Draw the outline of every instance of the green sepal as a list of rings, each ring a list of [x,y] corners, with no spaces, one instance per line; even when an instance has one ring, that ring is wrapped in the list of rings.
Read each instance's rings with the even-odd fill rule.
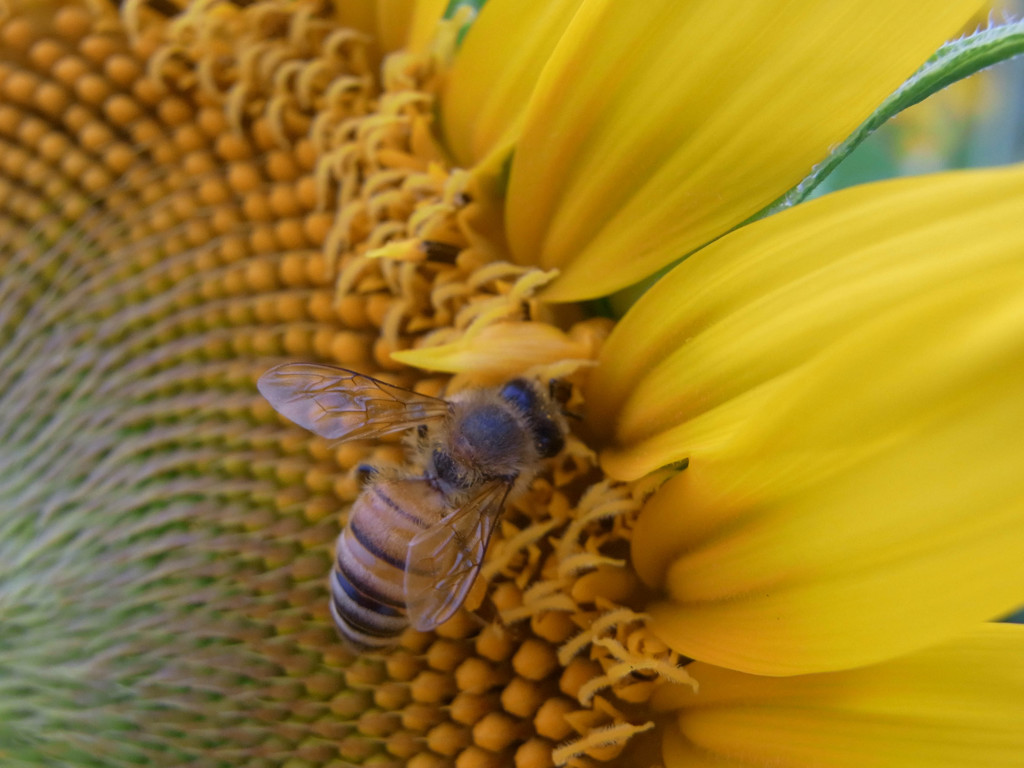
[[[474,15],[480,11],[486,2],[486,0],[450,0],[442,17],[448,19],[453,18],[460,9],[464,7],[469,7],[473,9]]]
[[[472,25],[487,0],[450,0],[446,8],[443,18],[447,20],[455,19],[457,14],[464,9],[469,9],[465,16],[465,22],[460,26],[456,35],[456,46],[460,47],[469,29]]]
[[[876,111],[839,145],[799,183],[770,205],[743,223],[748,223],[804,201],[847,156],[873,132],[892,117],[957,81],[965,78],[995,64],[1024,53],[1024,21],[1016,21],[981,30],[971,35],[945,44],[936,51],[922,67],[880,105]]]

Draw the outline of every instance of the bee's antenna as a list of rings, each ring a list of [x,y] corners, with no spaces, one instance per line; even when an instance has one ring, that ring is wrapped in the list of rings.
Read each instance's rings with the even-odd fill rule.
[[[572,386],[567,380],[553,378],[548,381],[548,394],[551,399],[563,406],[568,403],[572,393]]]
[[[567,380],[551,378],[548,383],[549,391],[549,396],[553,402],[557,403],[560,407],[559,409],[562,415],[573,420],[582,421],[583,419],[582,414],[567,410],[565,406],[571,398],[572,390],[572,386]]]

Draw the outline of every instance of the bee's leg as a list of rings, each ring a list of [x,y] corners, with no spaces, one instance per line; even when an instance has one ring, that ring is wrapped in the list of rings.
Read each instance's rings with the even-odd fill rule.
[[[513,624],[505,621],[498,606],[494,601],[489,590],[479,604],[468,614],[480,627],[493,626],[503,635],[511,637],[515,644],[520,644],[525,640],[529,631],[529,621],[519,621]]]
[[[372,480],[379,472],[379,468],[366,464],[359,464],[356,468],[357,477],[361,484],[366,484]]]
[[[482,625],[494,623],[504,625],[497,607],[493,600],[489,592],[483,598],[481,602],[470,614],[476,621]]]
[[[494,600],[492,585],[487,583],[483,578],[477,578],[469,591],[465,602],[462,608],[474,622],[482,628],[489,625],[495,625],[501,628],[502,633],[516,635],[517,633],[505,620],[498,605]]]
[[[430,428],[425,424],[419,424],[416,430],[415,444],[414,448],[416,453],[422,453],[429,443]]]

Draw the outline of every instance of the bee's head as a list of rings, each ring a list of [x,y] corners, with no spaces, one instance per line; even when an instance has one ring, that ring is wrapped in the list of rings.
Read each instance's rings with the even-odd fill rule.
[[[506,383],[500,391],[500,396],[519,410],[527,420],[537,454],[542,458],[550,458],[559,453],[564,445],[564,429],[552,412],[549,401],[541,395],[533,384],[525,379],[517,378]]]

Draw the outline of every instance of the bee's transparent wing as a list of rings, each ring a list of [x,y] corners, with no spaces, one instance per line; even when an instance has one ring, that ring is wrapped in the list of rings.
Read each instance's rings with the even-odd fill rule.
[[[511,485],[505,482],[492,482],[458,510],[415,536],[410,543],[407,552],[404,590],[410,622],[415,629],[423,631],[431,630],[451,617],[463,603],[479,572],[489,540],[495,528]]]
[[[415,425],[441,419],[449,414],[449,406],[446,401],[417,393],[343,368],[311,363],[287,363],[268,370],[258,380],[258,389],[277,411],[300,426],[328,439],[357,439],[372,438],[403,430]]]

